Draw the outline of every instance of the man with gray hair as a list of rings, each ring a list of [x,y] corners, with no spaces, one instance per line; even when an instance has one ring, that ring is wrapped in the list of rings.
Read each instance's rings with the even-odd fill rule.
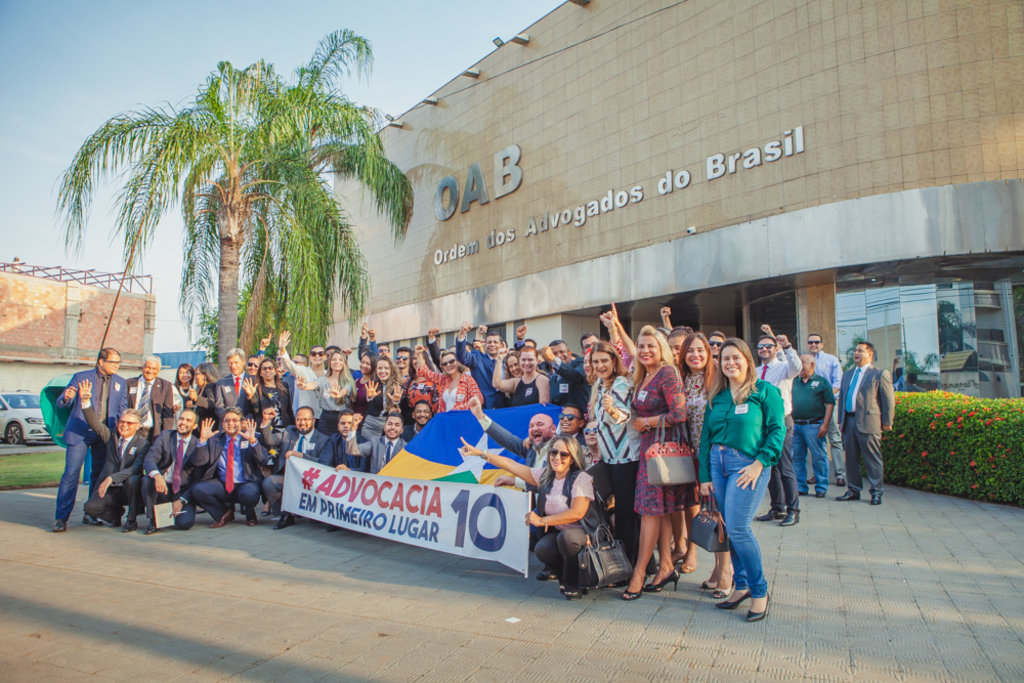
[[[138,411],[141,416],[141,425],[138,433],[152,443],[162,431],[173,428],[175,412],[174,407],[174,389],[171,383],[157,376],[161,369],[161,361],[158,356],[152,355],[145,358],[140,376],[127,380],[129,406]]]
[[[239,396],[241,392],[241,382],[245,380],[245,367],[247,356],[244,350],[236,347],[228,352],[227,362],[229,373],[217,381],[215,388],[215,406],[218,422],[222,421],[226,408],[237,407]]]

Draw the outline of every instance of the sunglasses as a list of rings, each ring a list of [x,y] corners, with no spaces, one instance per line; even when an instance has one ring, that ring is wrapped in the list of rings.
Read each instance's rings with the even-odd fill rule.
[[[759,344],[757,347],[758,350],[767,349],[771,349],[775,348],[775,344]]]
[[[709,341],[709,346],[714,347],[721,347],[723,344],[723,342],[715,341]]]
[[[323,351],[314,351],[309,354],[312,356],[325,356],[327,352]]]
[[[552,451],[549,455],[549,459],[559,459],[570,458],[571,454],[567,451],[561,450],[563,451]]]
[[[595,426],[590,428],[585,428],[583,432],[587,435],[596,434],[598,430]]]
[[[257,364],[255,363],[246,363],[247,367],[257,367]]]
[[[442,367],[447,367],[447,366],[456,364],[456,360],[452,359],[449,360],[440,362]]]
[[[820,340],[808,340],[807,343],[807,344],[811,345],[812,344],[818,345],[816,344],[820,344],[823,342]]]
[[[570,420],[581,419],[580,416],[572,414],[566,413],[561,413],[559,416],[559,420]]]

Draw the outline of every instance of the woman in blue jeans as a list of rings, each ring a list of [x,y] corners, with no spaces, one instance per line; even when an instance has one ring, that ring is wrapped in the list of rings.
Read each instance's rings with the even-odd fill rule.
[[[765,494],[770,476],[770,468],[779,460],[785,436],[784,404],[779,390],[769,383],[757,378],[753,357],[746,343],[736,338],[729,338],[722,345],[719,356],[721,370],[713,379],[705,412],[699,453],[701,496],[714,495],[724,518],[734,569],[735,590],[727,600],[716,604],[719,608],[732,610],[748,598],[752,599],[746,621],[761,621],[768,613],[767,581],[764,576],[760,549],[751,529],[751,521]]]

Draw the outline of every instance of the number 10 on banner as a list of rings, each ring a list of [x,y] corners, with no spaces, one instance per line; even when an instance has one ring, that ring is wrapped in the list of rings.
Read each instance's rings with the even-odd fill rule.
[[[464,547],[467,528],[471,542],[480,550],[486,552],[499,552],[504,546],[507,528],[507,518],[505,508],[500,497],[493,492],[481,495],[470,505],[470,491],[463,488],[451,503],[451,508],[457,513],[457,525],[454,544],[460,548]],[[480,530],[480,518],[482,513],[489,508],[495,510],[489,516],[493,517],[495,512],[498,519],[497,530],[493,535],[487,535]],[[488,531],[495,531],[489,527]]]

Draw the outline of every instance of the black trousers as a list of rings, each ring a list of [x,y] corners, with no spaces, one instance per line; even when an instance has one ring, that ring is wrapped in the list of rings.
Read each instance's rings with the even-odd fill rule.
[[[195,504],[204,508],[218,522],[232,505],[239,503],[247,519],[255,519],[254,507],[260,500],[260,487],[258,483],[251,481],[235,484],[231,493],[227,492],[223,482],[218,479],[210,479],[198,483],[192,486],[190,490],[192,499]]]
[[[587,535],[579,526],[562,530],[552,528],[536,543],[535,552],[537,558],[556,573],[560,583],[569,586],[578,587],[579,581],[578,552],[586,545]]]
[[[99,496],[98,488],[90,497],[84,508],[85,513],[111,524],[119,523],[127,506],[128,512],[127,521],[134,521],[137,515],[140,501],[140,479],[139,475],[133,475],[120,485],[112,485],[107,488],[106,496]]]
[[[142,486],[143,496],[147,518],[153,523],[155,516],[155,505],[170,502],[176,501],[181,494],[173,494],[169,483],[166,493],[160,493],[156,491],[154,480],[148,476],[143,478]],[[175,528],[183,530],[189,529],[194,525],[196,513],[194,505],[190,503],[182,506],[182,511],[174,518]]]
[[[799,511],[799,491],[792,459],[792,448],[794,425],[791,415],[785,417],[786,432],[783,449],[778,464],[772,467],[768,486],[772,510],[779,511]]]
[[[635,511],[634,507],[639,461],[608,465],[611,485],[614,498],[614,538],[621,540],[631,564],[636,565],[639,545],[640,517]]]

